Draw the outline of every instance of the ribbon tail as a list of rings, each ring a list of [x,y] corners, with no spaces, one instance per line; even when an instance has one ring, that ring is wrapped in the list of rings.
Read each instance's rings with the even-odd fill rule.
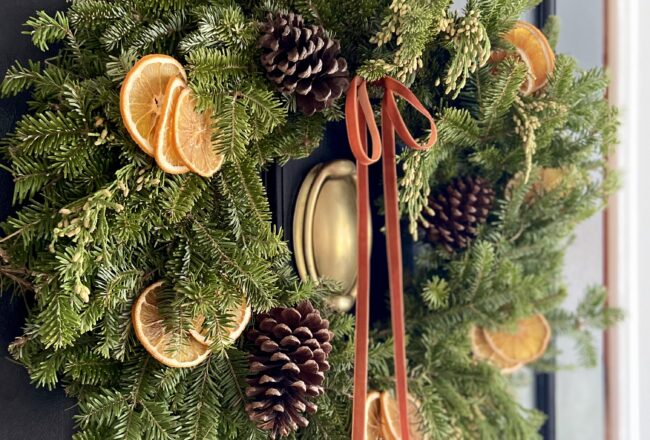
[[[384,103],[382,113],[383,169],[385,208],[387,252],[391,309],[391,319],[394,341],[394,360],[396,380],[396,390],[399,413],[401,436],[401,440],[409,440],[408,401],[407,370],[406,359],[403,284],[402,255],[399,216],[396,159],[395,136],[395,128],[390,116],[387,111],[387,107]],[[383,100],[393,99],[388,90]]]
[[[368,219],[369,213],[369,191],[368,166],[357,161],[357,231],[358,237],[357,260],[358,273],[356,306],[354,382],[352,431],[352,440],[366,440],[367,413],[365,409],[367,393],[368,351],[369,331],[369,299],[370,283],[369,272],[370,268]],[[362,123],[362,148],[367,152],[367,138],[365,134],[365,123]]]
[[[401,440],[409,440],[407,367],[406,355],[401,238],[400,234],[395,141],[396,131],[408,147],[418,150],[426,150],[436,142],[437,132],[434,119],[413,93],[402,84],[391,78],[385,78],[376,84],[383,86],[385,90],[381,113],[382,123],[381,137],[375,121],[368,94],[365,80],[355,76],[349,89],[345,107],[347,131],[351,149],[357,160],[358,184],[357,191],[358,227],[358,291],[356,315],[354,384],[352,432],[352,440],[366,440],[367,416],[366,412],[369,327],[369,288],[370,276],[368,216],[369,210],[368,165],[378,161],[382,154],[382,144],[384,149],[382,169],[383,169],[388,267],[391,304],[391,320],[394,339],[394,359]],[[419,145],[406,126],[395,101],[395,95],[402,97],[429,121],[431,130],[427,144]],[[368,156],[368,133],[369,128],[373,147],[372,156]]]

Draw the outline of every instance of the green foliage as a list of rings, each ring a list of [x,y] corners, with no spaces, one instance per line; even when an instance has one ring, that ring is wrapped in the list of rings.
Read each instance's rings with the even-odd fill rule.
[[[446,86],[445,93],[450,94],[455,98],[465,86],[470,75],[476,72],[478,68],[484,66],[489,59],[491,52],[491,46],[486,29],[481,20],[480,12],[476,7],[474,2],[467,2],[464,16],[459,18],[456,12],[441,23],[441,30],[445,35],[445,45],[451,54],[451,58],[444,80]]]
[[[68,19],[63,12],[57,12],[52,18],[43,11],[39,11],[36,16],[28,20],[24,25],[31,27],[31,31],[25,32],[29,35],[31,35],[34,45],[43,51],[50,49],[48,45],[62,40],[71,33]]]
[[[500,37],[535,0],[470,0],[462,14],[451,12],[449,0],[398,0],[239,0],[73,0],[66,13],[38,13],[27,22],[34,44],[42,50],[57,46],[56,55],[43,63],[14,64],[0,88],[3,97],[30,91],[29,112],[0,144],[5,169],[13,174],[16,214],[5,221],[0,242],[0,290],[31,297],[25,333],[10,346],[11,355],[24,364],[36,386],[52,388],[61,383],[79,401],[75,440],[132,439],[263,439],[266,435],[248,421],[244,408],[248,362],[245,341],[230,345],[215,341],[209,360],[193,369],[164,368],[141,348],[131,326],[131,307],[141,289],[160,279],[166,282],[159,299],[165,326],[183,336],[200,314],[210,337],[231,324],[227,308],[245,295],[256,312],[309,299],[324,311],[336,336],[324,395],[318,399],[319,410],[295,439],[349,439],[352,388],[354,317],[329,310],[326,297],[338,288],[332,283],[300,282],[291,269],[291,256],[282,230],[275,229],[261,175],[265,166],[307,156],[319,145],[327,122],[342,119],[339,106],[310,118],[295,112],[293,98],[276,93],[259,66],[258,30],[268,11],[290,10],[302,13],[308,22],[321,24],[340,40],[352,72],[374,80],[390,74],[408,82],[437,120],[438,142],[430,151],[401,153],[400,207],[409,220],[409,232],[417,239],[430,194],[456,176],[478,174],[490,181],[498,196],[491,215],[468,250],[453,255],[428,244],[416,243],[416,269],[406,277],[410,390],[420,400],[425,428],[431,439],[535,439],[542,417],[513,401],[508,380],[490,365],[473,360],[468,333],[470,326],[501,327],[531,313],[545,313],[557,334],[573,337],[584,364],[595,364],[591,332],[609,327],[621,318],[621,312],[607,307],[603,288],[593,287],[575,312],[559,307],[566,294],[561,272],[564,251],[577,224],[601,208],[618,183],[606,160],[616,141],[616,112],[602,97],[608,81],[601,70],[581,71],[570,57],[560,56],[546,89],[530,97],[518,92],[527,72],[523,63],[510,59],[486,66],[491,48],[507,48]],[[119,111],[119,85],[138,58],[152,52],[171,54],[183,63],[200,107],[212,111],[215,122],[213,146],[225,156],[224,166],[214,178],[165,174],[136,146],[124,128]],[[373,327],[370,350],[369,385],[380,390],[393,388],[392,342],[387,321]],[[561,169],[561,182],[552,187],[544,187],[543,169]],[[421,119],[405,107],[404,116],[418,135],[427,135]],[[534,368],[555,369],[552,350]],[[557,28],[551,21],[546,31],[554,42]]]
[[[574,311],[569,311],[561,309],[556,309],[548,313],[548,318],[554,329],[558,330],[564,338],[572,339],[579,357],[579,365],[556,365],[553,356],[558,352],[551,353],[538,362],[537,368],[541,370],[547,369],[552,370],[559,368],[573,368],[581,366],[596,367],[599,360],[595,348],[594,333],[603,331],[617,324],[623,317],[622,311],[607,306],[607,291],[600,286],[595,286],[588,289],[585,296]]]
[[[464,332],[441,333],[427,328],[422,338],[411,349],[422,354],[413,361],[418,364],[414,369],[415,373],[410,385],[411,392],[421,397],[421,407],[424,427],[433,439],[462,439],[466,438],[495,439],[539,439],[538,429],[543,420],[543,416],[533,410],[524,409],[512,397],[508,389],[507,380],[502,374],[486,364],[477,364],[466,354],[469,349]],[[508,414],[508,418],[503,418],[504,414]]]
[[[577,224],[600,210],[617,185],[617,174],[609,169],[607,158],[616,143],[617,112],[602,98],[608,80],[601,70],[580,71],[573,59],[560,55],[547,87],[540,93],[524,98],[518,90],[527,73],[521,63],[509,60],[477,70],[455,100],[449,98],[434,75],[424,74],[416,80],[412,88],[438,111],[438,144],[428,152],[405,151],[400,158],[405,172],[400,182],[402,211],[410,218],[410,231],[417,239],[424,221],[421,212],[429,209],[429,195],[458,175],[480,175],[489,179],[498,197],[487,225],[480,229],[478,238],[467,251],[452,255],[432,244],[416,244],[416,268],[409,278],[410,303],[407,308],[408,334],[423,334],[422,341],[410,338],[409,361],[414,367],[414,388],[420,386],[427,426],[434,438],[535,438],[539,415],[521,410],[503,393],[502,376],[481,376],[494,371],[486,364],[475,365],[469,358],[468,331],[473,324],[489,328],[507,328],[518,319],[533,313],[545,313],[557,338],[572,338],[582,366],[594,366],[597,361],[593,333],[610,327],[622,318],[620,311],[606,306],[606,291],[600,287],[589,289],[576,311],[566,311],[560,306],[567,294],[561,271],[565,249]],[[477,1],[481,20],[496,47],[502,46],[497,38],[520,13],[516,2]],[[576,366],[556,365],[557,350],[553,348],[532,367],[544,371]],[[556,169],[561,177],[552,186],[545,182],[543,169]],[[429,59],[445,59],[444,48],[433,48]],[[510,413],[510,423],[499,425],[499,414]],[[480,385],[472,386],[473,380],[480,377]],[[501,408],[497,415],[490,406]],[[446,378],[445,373],[451,371],[454,377]],[[472,407],[469,402],[482,402]]]
[[[556,16],[551,16],[547,18],[547,19],[543,29],[542,29],[549,42],[550,45],[554,50],[557,46],[559,37],[560,27],[560,19]]]
[[[423,67],[422,59],[426,46],[441,30],[440,25],[449,4],[449,0],[437,0],[432,2],[423,0],[393,0],[390,5],[388,14],[384,17],[379,31],[369,40],[378,45],[378,52],[376,58],[367,61],[365,65],[359,70],[359,74],[369,80],[376,80],[386,76],[392,76],[404,82],[413,78],[417,69]]]
[[[482,17],[482,20],[487,30],[491,40],[498,46],[504,44],[499,41],[502,34],[511,29],[515,22],[522,16],[524,12],[534,7],[542,1],[540,0],[476,0],[475,2]]]

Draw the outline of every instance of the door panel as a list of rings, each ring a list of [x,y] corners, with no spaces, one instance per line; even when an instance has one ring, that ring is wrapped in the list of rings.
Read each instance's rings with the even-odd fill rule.
[[[0,299],[0,440],[68,440],[71,436],[75,401],[66,398],[62,389],[51,392],[44,389],[37,389],[32,385],[24,368],[11,360],[7,352],[7,346],[14,338],[22,333],[21,328],[24,321],[25,308],[22,298],[16,298],[12,301],[11,295],[5,293]],[[31,43],[29,36],[20,34],[24,30],[23,23],[40,8],[51,12],[65,7],[65,0],[3,0],[2,5],[3,20],[0,29],[0,76],[4,76],[5,71],[17,59],[23,62],[29,59],[44,59],[46,54],[41,53]],[[4,137],[13,127],[16,121],[26,110],[27,95],[23,94],[13,99],[0,100],[0,137]],[[10,177],[4,172],[0,170],[0,220],[5,220],[11,209],[12,186]]]

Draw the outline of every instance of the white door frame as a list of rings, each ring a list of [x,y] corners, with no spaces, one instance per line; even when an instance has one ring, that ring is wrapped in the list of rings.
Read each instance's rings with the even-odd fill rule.
[[[650,210],[650,154],[646,152],[650,130],[650,109],[643,97],[650,97],[650,82],[646,79],[649,66],[642,56],[649,56],[650,32],[650,7],[647,0],[605,0],[607,9],[607,63],[612,79],[609,95],[610,101],[621,109],[620,145],[613,162],[623,173],[624,186],[613,200],[606,215],[607,256],[606,279],[610,293],[610,302],[626,310],[625,321],[607,334],[608,390],[608,440],[642,440],[650,438],[650,391],[646,377],[650,371],[650,341],[642,336],[650,336],[650,300],[650,284],[648,274],[650,270],[650,231],[648,214]]]

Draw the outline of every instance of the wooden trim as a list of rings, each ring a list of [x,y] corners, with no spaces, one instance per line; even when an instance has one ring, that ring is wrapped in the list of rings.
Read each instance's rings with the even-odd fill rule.
[[[641,361],[649,354],[641,333],[645,321],[641,307],[644,303],[643,287],[647,250],[642,243],[648,237],[641,216],[643,206],[639,203],[646,189],[639,187],[647,178],[642,160],[647,161],[642,149],[644,134],[642,117],[646,114],[642,95],[648,91],[641,72],[643,39],[649,32],[641,16],[642,6],[648,5],[642,0],[607,0],[607,67],[611,71],[612,81],[609,91],[609,101],[621,107],[619,136],[621,141],[616,155],[610,158],[611,164],[624,172],[624,186],[612,200],[607,212],[605,283],[608,288],[609,304],[623,308],[626,315],[625,321],[606,333],[606,407],[607,435],[609,440],[640,440],[650,425],[642,410],[642,405],[650,401],[643,388],[645,368]]]
[[[604,335],[605,393],[605,434],[607,440],[617,440],[618,426],[619,422],[618,415],[618,367],[616,354],[617,350],[617,340],[616,329],[608,329]],[[608,293],[607,305],[617,305],[617,278],[618,264],[616,256],[617,242],[617,199],[614,195],[609,201],[608,205],[603,214],[604,223],[603,228],[604,241],[603,281]],[[606,69],[610,69],[610,53],[612,16],[615,6],[615,0],[603,0],[604,6],[604,43],[603,64]],[[617,160],[615,152],[609,159],[611,167],[615,169],[617,165]],[[609,90],[607,96],[609,100]]]

